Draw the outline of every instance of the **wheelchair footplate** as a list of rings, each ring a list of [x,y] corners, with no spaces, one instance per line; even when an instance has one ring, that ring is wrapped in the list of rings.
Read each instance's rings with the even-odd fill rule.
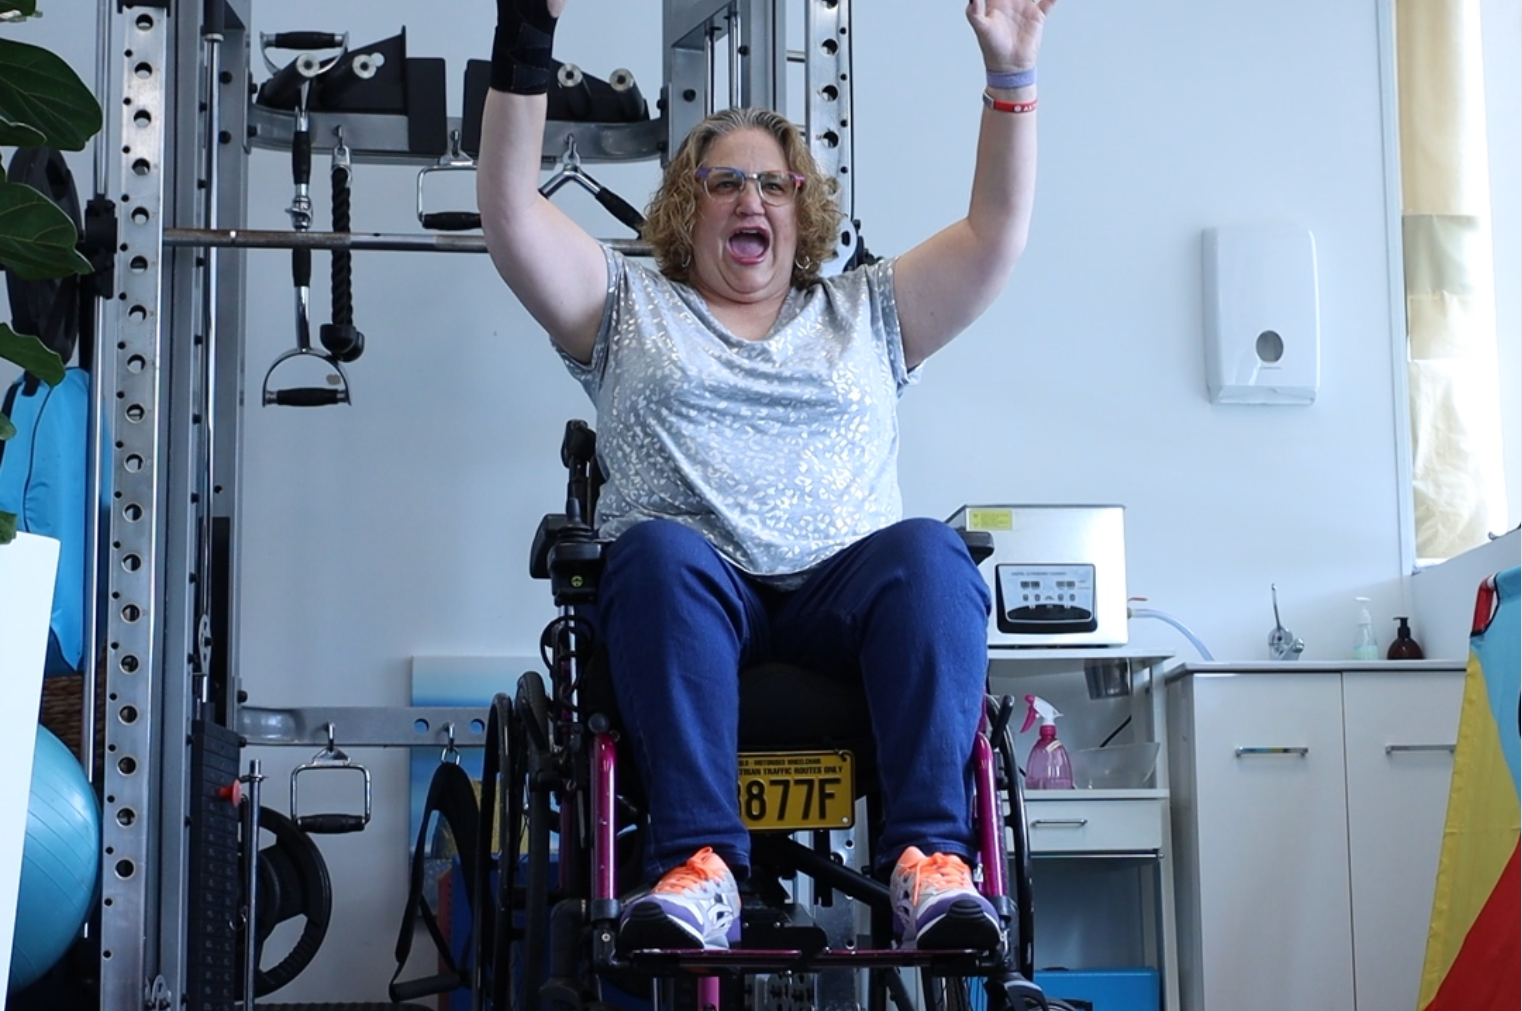
[[[798,925],[773,930],[768,923],[751,923],[748,915],[741,943],[729,949],[648,949],[628,952],[614,961],[635,970],[660,974],[672,971],[763,973],[785,971],[807,971],[836,967],[918,967],[937,974],[962,975],[983,974],[1001,968],[1002,954],[969,950],[922,951],[893,948],[831,948],[823,946],[823,931],[809,931]],[[855,765],[853,753],[843,750],[742,752],[739,756],[738,790],[742,820],[750,831],[771,832],[829,831],[853,828],[855,809]]]
[[[853,827],[855,806],[854,757],[850,751],[795,751],[791,752],[749,752],[740,754],[738,785],[741,816],[747,828],[753,831],[837,830]]]
[[[660,973],[679,969],[698,972],[735,971],[753,973],[811,971],[832,968],[917,967],[938,975],[987,975],[1003,968],[1003,957],[996,953],[967,950],[945,950],[927,951],[892,948],[875,949],[871,948],[807,950],[736,947],[728,949],[649,949],[630,952],[620,962],[638,971]]]

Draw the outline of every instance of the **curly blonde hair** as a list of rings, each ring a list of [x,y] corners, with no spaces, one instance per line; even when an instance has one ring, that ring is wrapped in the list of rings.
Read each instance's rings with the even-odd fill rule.
[[[697,200],[702,188],[695,175],[716,139],[742,129],[758,129],[772,136],[781,146],[789,168],[806,178],[796,197],[797,245],[791,278],[792,287],[803,289],[818,281],[822,264],[833,257],[844,216],[836,203],[837,181],[822,173],[798,130],[790,121],[772,110],[761,108],[726,109],[704,119],[691,130],[665,169],[662,181],[648,207],[642,237],[651,244],[660,271],[675,282],[691,283],[692,234],[697,220]]]

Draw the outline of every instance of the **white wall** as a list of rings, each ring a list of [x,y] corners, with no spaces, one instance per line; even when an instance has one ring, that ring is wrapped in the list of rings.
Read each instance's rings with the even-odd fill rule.
[[[903,480],[909,512],[943,517],[965,502],[1122,502],[1128,507],[1129,590],[1189,624],[1221,659],[1265,659],[1270,582],[1278,583],[1284,622],[1306,639],[1309,660],[1348,655],[1356,594],[1368,594],[1379,625],[1406,608],[1399,547],[1386,212],[1375,1],[1320,5],[1315,18],[1289,17],[1276,5],[1183,0],[1164,5],[1090,0],[1056,7],[1042,56],[1042,177],[1031,246],[1007,292],[982,321],[927,366],[924,381],[903,400]],[[528,541],[540,514],[560,506],[559,434],[567,417],[590,417],[586,400],[483,257],[370,253],[355,255],[356,320],[369,337],[365,357],[350,367],[355,406],[312,411],[248,408],[244,459],[242,672],[256,705],[404,704],[411,655],[531,655],[550,609],[545,588],[526,577]],[[982,65],[958,5],[857,5],[855,26],[856,196],[870,249],[898,253],[966,211]],[[1205,398],[1200,301],[1200,231],[1216,224],[1291,221],[1315,233],[1321,263],[1322,388],[1316,405],[1302,408],[1214,407]],[[376,821],[363,836],[324,842],[339,899],[334,928],[315,966],[281,1000],[381,1000],[403,894],[406,768],[403,756],[357,752],[376,772]],[[407,23],[411,53],[449,58],[454,112],[465,58],[486,56],[493,12],[490,3],[436,5],[427,19],[399,0],[315,7],[295,0],[258,0],[255,30],[348,29],[359,43],[388,36]],[[556,52],[599,75],[627,65],[653,98],[660,75],[660,3],[577,0],[562,21]],[[251,253],[247,304],[249,405],[268,363],[293,341],[288,267],[281,253]],[[355,175],[355,229],[412,231],[414,170],[360,165]],[[290,179],[284,155],[254,153],[251,226],[285,228]],[[589,167],[606,186],[641,204],[656,180],[654,165]],[[1136,622],[1132,641],[1193,655],[1179,635],[1160,623]],[[568,189],[566,203],[600,236],[628,234]],[[275,794],[301,754],[266,754]]]
[[[1508,506],[1507,527],[1516,527],[1522,517],[1522,277],[1522,174],[1522,40],[1522,6],[1514,0],[1482,0],[1481,7],[1487,134],[1491,188],[1492,235],[1495,260],[1499,373],[1501,380],[1502,439]]]

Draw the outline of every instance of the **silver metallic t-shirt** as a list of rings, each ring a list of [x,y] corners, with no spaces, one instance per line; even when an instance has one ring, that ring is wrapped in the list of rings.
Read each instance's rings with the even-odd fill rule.
[[[589,365],[561,355],[596,406],[599,460],[606,478],[595,518],[600,535],[611,539],[643,520],[665,518],[697,530],[740,569],[784,586],[843,547],[902,518],[902,503],[897,474],[897,397],[918,376],[906,369],[893,288],[893,259],[825,279],[805,291],[791,290],[769,335],[756,342],[734,336],[718,321],[696,291],[606,247],[609,283],[607,301]]]

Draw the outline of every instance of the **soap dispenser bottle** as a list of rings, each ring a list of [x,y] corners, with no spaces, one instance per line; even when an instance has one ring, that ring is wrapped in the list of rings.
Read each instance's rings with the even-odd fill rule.
[[[1387,653],[1387,659],[1394,660],[1419,660],[1424,658],[1423,650],[1411,635],[1407,616],[1397,616],[1395,619],[1399,624],[1395,639],[1392,643]]]
[[[1352,656],[1353,660],[1378,660],[1380,656],[1379,646],[1373,630],[1371,617],[1367,607],[1368,597],[1360,596],[1354,598],[1360,607],[1353,645]]]
[[[1063,715],[1045,700],[1033,695],[1026,695],[1028,713],[1021,729],[1024,733],[1039,719],[1038,739],[1027,757],[1025,785],[1029,789],[1073,789],[1073,779],[1070,758],[1063,744],[1058,740],[1055,719]]]

